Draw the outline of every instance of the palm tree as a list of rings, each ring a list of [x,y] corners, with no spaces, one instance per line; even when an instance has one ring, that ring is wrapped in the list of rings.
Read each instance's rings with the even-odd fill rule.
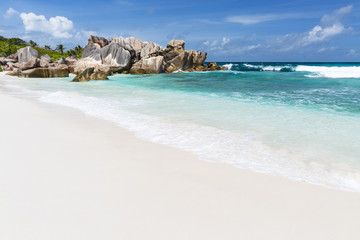
[[[63,48],[65,47],[61,44],[57,45],[57,46],[56,50],[60,52],[61,52],[62,56],[64,52],[64,50],[67,48]]]
[[[30,39],[29,43],[31,46],[32,47],[36,47],[37,45],[37,43],[31,40]]]

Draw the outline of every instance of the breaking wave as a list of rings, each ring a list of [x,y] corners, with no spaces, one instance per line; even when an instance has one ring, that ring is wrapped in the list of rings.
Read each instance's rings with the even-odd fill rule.
[[[294,64],[288,63],[228,63],[221,65],[227,68],[227,70],[237,72],[235,71],[244,72],[261,72],[265,71],[270,72],[304,72],[304,77],[313,77],[336,78],[360,78],[360,64],[339,65],[329,64],[313,64],[315,65],[295,63]]]

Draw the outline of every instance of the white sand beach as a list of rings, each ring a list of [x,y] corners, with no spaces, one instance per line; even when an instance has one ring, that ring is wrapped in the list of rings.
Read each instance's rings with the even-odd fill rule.
[[[342,191],[243,170],[226,164],[205,162],[197,159],[190,153],[138,139],[132,133],[122,129],[109,122],[93,118],[71,109],[37,103],[7,95],[0,95],[0,240],[74,240],[87,239],[159,240],[240,239],[287,239],[328,240],[333,239],[360,240],[360,193]]]

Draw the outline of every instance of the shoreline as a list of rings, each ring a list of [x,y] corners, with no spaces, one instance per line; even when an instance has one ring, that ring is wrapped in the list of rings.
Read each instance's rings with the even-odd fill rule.
[[[0,238],[5,239],[97,239],[101,238],[114,239],[240,239],[359,239],[358,223],[360,219],[360,193],[342,191],[240,169],[224,163],[216,163],[199,160],[191,153],[139,139],[132,133],[110,122],[86,115],[74,109],[47,106],[23,99],[0,94],[0,110],[4,113],[1,119],[1,135],[0,186],[3,191],[0,197]]]

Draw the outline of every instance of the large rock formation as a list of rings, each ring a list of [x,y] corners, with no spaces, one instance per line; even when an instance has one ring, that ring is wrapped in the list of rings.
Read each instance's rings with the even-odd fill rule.
[[[105,46],[109,43],[109,41],[103,37],[92,36],[92,34],[88,40],[88,45],[94,44],[95,46],[99,48],[99,49],[104,47]]]
[[[74,82],[86,82],[90,80],[108,80],[107,74],[103,72],[99,71],[96,71],[95,73],[95,68],[91,67],[86,69],[82,72],[77,74],[75,78],[71,81]]]
[[[125,38],[121,37],[108,40],[102,37],[90,36],[88,43],[83,50],[81,59],[77,60],[74,58],[62,58],[57,62],[52,62],[52,60],[48,55],[44,55],[38,58],[38,53],[35,49],[28,47],[21,49],[10,59],[1,58],[0,63],[5,70],[13,70],[12,75],[28,77],[66,77],[71,72],[77,75],[73,81],[77,81],[100,80],[107,79],[107,75],[118,73],[147,74],[168,73],[179,71],[195,71],[222,70],[223,68],[212,63],[207,66],[204,65],[207,54],[196,50],[185,50],[185,42],[182,40],[171,40],[164,49],[154,42],[144,42],[134,37]]]
[[[160,73],[162,72],[163,62],[164,57],[162,56],[156,56],[158,57],[154,57],[143,59],[137,62],[131,67],[130,72],[132,74],[149,74]]]
[[[119,67],[119,71],[124,69],[128,69],[130,65],[131,56],[129,51],[125,50],[120,44],[116,43],[112,43],[108,45],[101,49],[101,54],[102,64],[109,66],[115,67]]]
[[[88,68],[95,68],[93,69],[104,71],[104,68],[106,68],[110,71],[119,72],[130,69],[131,53],[125,49],[118,43],[111,43],[100,49],[99,49],[93,44],[87,45],[84,49],[81,59],[75,63],[74,72],[81,72]]]
[[[151,57],[152,54],[156,54],[158,52],[162,50],[162,47],[159,45],[155,43],[151,42],[144,42],[144,44],[140,52],[140,58],[143,59]]]
[[[32,60],[34,58],[36,59],[38,56],[38,51],[29,46],[28,47],[22,48],[18,50],[16,54],[19,64],[23,64],[28,62]]]
[[[42,55],[40,58],[39,65],[41,68],[45,68],[50,66],[50,63],[52,63],[52,59],[49,55],[45,54],[47,55]]]
[[[59,68],[33,68],[35,69],[31,69],[19,72],[18,75],[23,77],[32,78],[44,78],[63,77],[67,77],[69,76],[69,72],[67,69]]]

